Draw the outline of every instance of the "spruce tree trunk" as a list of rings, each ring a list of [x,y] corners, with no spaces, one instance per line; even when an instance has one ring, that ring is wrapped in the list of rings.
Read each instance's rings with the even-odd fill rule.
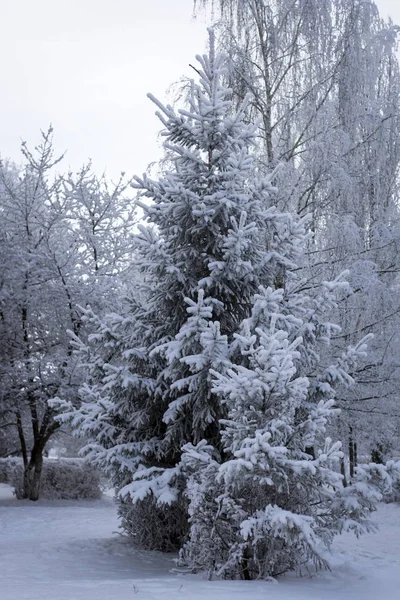
[[[40,486],[43,463],[43,450],[40,448],[34,448],[32,452],[30,460],[24,471],[24,497],[35,502],[39,499],[40,491]]]

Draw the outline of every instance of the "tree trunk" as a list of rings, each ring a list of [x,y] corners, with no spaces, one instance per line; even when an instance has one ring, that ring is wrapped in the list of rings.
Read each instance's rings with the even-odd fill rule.
[[[353,429],[350,425],[349,428],[349,452],[350,474],[350,484],[354,476],[355,472],[355,468],[357,465],[356,460],[356,455],[357,453],[356,448],[356,444],[354,438]]]
[[[43,463],[43,450],[41,449],[34,448],[31,455],[30,461],[24,471],[24,497],[30,500],[35,501],[39,500],[41,476]]]
[[[340,460],[340,466],[341,474],[343,478],[343,486],[346,487],[347,487],[347,480],[346,475],[345,460],[343,455]]]
[[[241,577],[243,580],[247,580],[247,581],[252,579],[249,567],[250,552],[249,551],[247,547],[244,551],[242,561],[242,568]]]

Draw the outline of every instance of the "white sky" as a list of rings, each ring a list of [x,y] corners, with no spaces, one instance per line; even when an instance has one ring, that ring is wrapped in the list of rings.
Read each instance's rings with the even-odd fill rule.
[[[55,130],[55,145],[60,153],[67,150],[64,166],[76,169],[90,157],[98,174],[107,169],[107,174],[116,177],[122,169],[128,174],[141,174],[149,163],[161,157],[156,133],[161,127],[154,113],[155,108],[145,95],[150,91],[162,101],[166,101],[166,88],[185,74],[190,74],[189,65],[195,54],[204,52],[206,41],[206,24],[203,17],[193,20],[192,0],[0,0],[0,53],[1,59],[0,108],[0,154],[19,162],[20,139],[27,140],[31,147],[39,140],[38,132],[52,123]],[[382,16],[390,15],[400,25],[400,0],[376,0]]]
[[[0,154],[18,161],[21,138],[33,147],[38,140],[39,128],[46,129],[51,122],[54,128],[55,144],[60,153],[67,149],[65,164],[77,168],[91,156],[96,173],[106,170],[115,177],[123,169],[128,174],[143,173],[148,163],[159,158],[157,133],[162,125],[154,115],[155,107],[145,96],[149,91],[162,100],[166,99],[166,88],[188,71],[188,63],[193,61],[193,55],[204,51],[206,40],[206,25],[204,20],[192,20],[192,0],[0,0],[0,51],[1,61],[0,106]]]

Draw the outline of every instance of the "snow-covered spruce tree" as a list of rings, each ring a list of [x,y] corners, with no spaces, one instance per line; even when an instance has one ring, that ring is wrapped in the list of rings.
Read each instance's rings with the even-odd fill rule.
[[[313,297],[301,290],[302,282],[297,279],[296,271],[287,271],[284,289],[261,288],[256,296],[251,316],[244,321],[231,346],[231,364],[224,372],[213,371],[213,392],[217,394],[229,414],[221,422],[222,453],[204,440],[195,446],[187,443],[180,465],[188,477],[187,490],[190,518],[190,536],[181,553],[181,562],[193,569],[206,569],[210,575],[248,579],[273,577],[293,569],[299,570],[313,561],[317,569],[328,565],[323,551],[337,533],[352,531],[357,535],[374,529],[367,517],[383,493],[391,489],[392,477],[398,477],[399,465],[392,462],[386,467],[371,464],[358,469],[352,486],[344,487],[339,468],[341,442],[334,443],[326,434],[326,427],[338,411],[334,407],[335,387],[353,383],[349,373],[365,350],[365,340],[349,348],[338,361],[326,362],[326,347],[337,328],[323,320],[324,313],[332,310],[336,295],[344,285],[339,279],[323,285]]]
[[[66,404],[61,419],[70,420],[78,430],[94,439],[88,449],[93,460],[108,468],[120,493],[123,526],[145,545],[167,548],[181,544],[181,534],[173,535],[173,525],[166,526],[165,502],[180,511],[183,476],[179,464],[183,445],[207,439],[217,450],[220,446],[220,418],[227,415],[218,397],[211,389],[211,368],[224,372],[230,343],[242,320],[250,315],[253,298],[260,285],[278,287],[304,236],[304,226],[300,221],[277,211],[270,200],[274,190],[270,178],[253,179],[252,150],[257,129],[243,122],[244,110],[234,112],[230,91],[221,85],[224,69],[223,57],[215,57],[212,33],[209,56],[198,57],[200,82],[191,84],[186,108],[177,112],[152,98],[159,108],[159,116],[164,126],[165,147],[169,155],[171,170],[157,181],[145,177],[137,180],[136,187],[145,202],[139,200],[150,226],[142,227],[138,236],[136,261],[142,271],[142,280],[132,291],[121,314],[99,319],[89,311],[86,316],[95,326],[90,345],[77,343],[89,373],[88,384],[81,390],[82,406],[76,411]],[[143,528],[149,526],[149,518],[142,518],[150,510],[153,517],[159,513],[160,521],[153,520],[153,533],[143,535]],[[167,540],[159,540],[160,532],[171,532]],[[171,509],[171,520],[182,522]]]
[[[322,440],[325,422],[332,414],[333,382],[350,383],[348,372],[363,345],[347,351],[337,365],[318,368],[323,352],[335,328],[324,321],[324,314],[334,307],[334,295],[344,287],[340,279],[306,295],[302,289],[308,287],[295,268],[307,235],[305,221],[273,207],[271,178],[255,178],[252,151],[256,130],[243,122],[244,110],[234,113],[230,90],[223,87],[224,59],[215,55],[212,33],[209,56],[198,57],[200,82],[191,84],[187,107],[177,112],[157,102],[172,169],[157,181],[137,178],[136,188],[146,201],[138,200],[150,224],[137,235],[137,260],[143,275],[121,313],[98,319],[89,309],[85,315],[96,327],[88,345],[74,340],[89,371],[88,384],[81,389],[82,406],[75,410],[66,402],[61,419],[70,421],[78,431],[93,438],[86,450],[94,461],[108,469],[118,490],[123,527],[143,546],[164,549],[182,546],[187,530],[187,502],[191,521],[190,539],[181,557],[192,566],[211,569],[227,576],[266,577],[288,569],[315,555],[315,539],[327,540],[346,523],[360,530],[366,508],[372,508],[368,485],[353,486],[351,491],[343,491],[341,477],[330,466],[339,455],[339,447]],[[277,513],[273,547],[269,547],[268,517],[261,518],[260,511]],[[261,465],[251,472],[257,443]],[[356,495],[349,503],[342,494]],[[322,511],[315,516],[319,502]]]

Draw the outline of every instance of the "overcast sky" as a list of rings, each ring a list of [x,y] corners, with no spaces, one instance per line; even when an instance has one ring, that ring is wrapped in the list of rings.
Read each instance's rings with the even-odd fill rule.
[[[115,178],[122,169],[129,174],[142,174],[149,162],[159,159],[160,153],[157,135],[160,125],[154,114],[154,106],[145,96],[149,91],[164,101],[168,86],[190,71],[188,64],[195,54],[203,52],[206,42],[206,24],[203,18],[193,19],[192,0],[0,0],[0,50],[2,61],[0,91],[0,152],[2,157],[9,157],[18,162],[21,138],[33,146],[38,140],[38,132],[52,123],[55,130],[55,141],[58,152],[67,151],[64,166],[76,169],[90,157],[97,174],[105,170]],[[377,0],[382,16],[390,15],[400,25],[400,0]]]

